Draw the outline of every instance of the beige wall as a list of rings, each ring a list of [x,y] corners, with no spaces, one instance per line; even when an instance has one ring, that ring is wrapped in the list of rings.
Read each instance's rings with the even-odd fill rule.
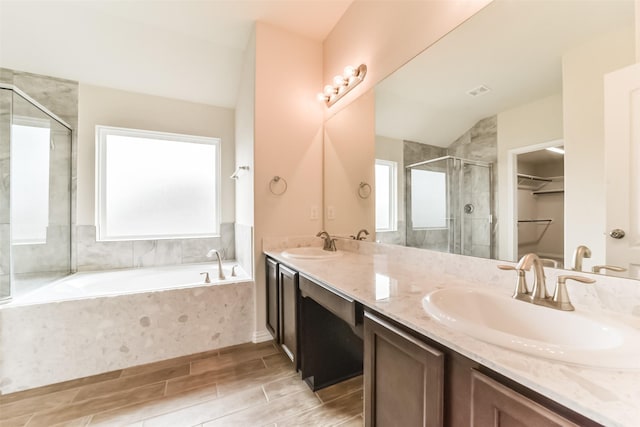
[[[367,229],[371,234],[370,238],[374,239],[375,225],[375,201],[374,182],[375,144],[368,141],[375,142],[375,91],[371,90],[324,123],[324,186],[325,228],[332,235],[347,236],[356,235],[359,229]],[[362,189],[362,197],[358,194],[360,183],[366,183],[370,186]]]
[[[491,2],[490,0],[389,1],[381,2],[362,0],[355,0],[348,9],[325,40],[323,46],[323,82],[329,85],[333,76],[341,73],[346,65],[356,66],[362,63],[366,64],[368,68],[367,76],[362,83],[328,110],[326,116],[331,115],[372,88],[380,81]]]
[[[235,112],[235,121],[236,125],[235,132],[235,156],[236,166],[250,166],[250,172],[236,180],[236,223],[250,226],[254,225],[253,181],[254,169],[254,155],[255,85],[256,43],[254,30],[251,36],[245,54],[241,82],[239,89]]]
[[[633,63],[635,59],[634,39],[636,35],[630,27],[605,35],[577,47],[563,56],[563,96],[564,134],[566,155],[565,166],[565,215],[569,220],[565,226],[565,259],[570,259],[573,251],[578,245],[586,245],[592,250],[592,258],[585,261],[584,269],[589,269],[593,264],[605,264],[605,244],[606,234],[605,209],[606,203],[605,192],[604,159],[605,154],[604,137],[604,95],[603,75]]]
[[[256,299],[256,332],[265,330],[264,257],[262,253],[262,237],[309,235],[317,233],[322,227],[320,213],[316,220],[309,219],[312,207],[321,212],[322,204],[322,132],[323,106],[315,97],[322,84],[322,47],[320,43],[259,22],[256,27],[255,96],[254,187],[254,223]],[[280,196],[270,193],[269,184],[275,175],[285,179],[288,185],[287,191]]]
[[[227,178],[233,173],[235,162],[234,111],[230,109],[123,91],[84,84],[79,84],[78,144],[77,159],[77,225],[95,225],[95,125],[101,125],[222,138],[222,182],[221,189],[222,213],[221,222],[234,222],[235,214],[235,194],[232,180]]]
[[[514,186],[510,185],[510,175],[509,171],[510,157],[509,152],[518,150],[526,147],[562,139],[563,135],[562,110],[562,98],[559,94],[544,98],[500,113],[497,117],[498,181],[498,232],[499,250],[498,259],[515,261],[517,257],[517,247],[515,243],[515,208],[510,211],[509,206],[514,206]]]

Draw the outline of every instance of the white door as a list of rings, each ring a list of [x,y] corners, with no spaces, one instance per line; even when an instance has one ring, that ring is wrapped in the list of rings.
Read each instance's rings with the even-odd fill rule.
[[[605,166],[607,213],[606,264],[624,267],[627,271],[616,275],[628,277],[640,278],[640,63],[605,75]],[[614,231],[619,229],[624,233],[623,237]]]

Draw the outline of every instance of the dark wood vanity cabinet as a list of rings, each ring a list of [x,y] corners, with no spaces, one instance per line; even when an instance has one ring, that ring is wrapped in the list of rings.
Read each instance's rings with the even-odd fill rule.
[[[494,427],[601,426],[596,423],[437,342],[358,302],[330,286],[319,282],[268,257],[266,261],[267,277],[266,289],[267,309],[267,327],[283,350],[301,373],[301,377],[314,391],[362,373],[364,377],[364,413],[366,426],[441,426],[456,427],[461,426]]]
[[[278,263],[270,258],[266,258],[266,327],[273,337],[276,342],[279,342],[279,305],[280,307],[278,288]]]
[[[366,311],[364,321],[364,402],[366,426],[446,426],[505,427],[598,426],[600,425],[498,374],[450,349],[398,324],[394,321],[372,311]]]
[[[298,272],[278,263],[270,258],[266,258],[266,327],[297,369],[299,368],[298,343]]]
[[[534,427],[581,426],[586,424],[577,424],[508,387],[477,371],[473,370],[471,374],[472,378],[471,401],[471,412],[472,426],[521,427],[521,426]]]
[[[364,376],[365,426],[424,426],[435,427],[443,426],[444,390],[444,353],[418,340],[387,322],[367,312],[364,323]]]
[[[280,297],[279,324],[279,342],[284,351],[291,360],[296,368],[299,369],[298,346],[298,279],[299,273],[284,266],[279,264],[278,269],[278,291]]]

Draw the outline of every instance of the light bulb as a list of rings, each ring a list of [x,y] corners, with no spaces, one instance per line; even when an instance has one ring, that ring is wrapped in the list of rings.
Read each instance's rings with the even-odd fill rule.
[[[323,93],[318,93],[317,96],[317,100],[321,102],[325,102],[328,101],[329,97]]]
[[[356,76],[357,72],[357,69],[352,66],[347,66],[344,68],[343,75],[343,76],[345,80],[349,80],[352,77]]]
[[[332,95],[336,93],[336,89],[331,85],[326,85],[323,91],[324,95],[328,96]]]
[[[343,76],[339,75],[336,75],[333,79],[334,86],[338,87],[346,84],[346,82]]]

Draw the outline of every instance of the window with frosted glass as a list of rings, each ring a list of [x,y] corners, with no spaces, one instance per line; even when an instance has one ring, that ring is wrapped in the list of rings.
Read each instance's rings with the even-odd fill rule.
[[[446,174],[442,172],[437,172],[413,169],[411,171],[411,215],[413,228],[445,228],[447,211],[446,200]]]
[[[219,235],[220,215],[219,211],[220,139],[97,126],[97,169],[98,193],[97,219],[99,240],[120,240],[207,237]]]
[[[396,162],[382,160],[376,159],[375,170],[375,207],[376,231],[396,231],[396,212],[397,208],[396,187],[396,175],[397,171]]]
[[[10,206],[12,219],[11,238],[13,244],[46,244],[49,218],[49,177],[50,141],[51,135],[47,120],[44,125],[33,125],[11,124],[11,202]]]

